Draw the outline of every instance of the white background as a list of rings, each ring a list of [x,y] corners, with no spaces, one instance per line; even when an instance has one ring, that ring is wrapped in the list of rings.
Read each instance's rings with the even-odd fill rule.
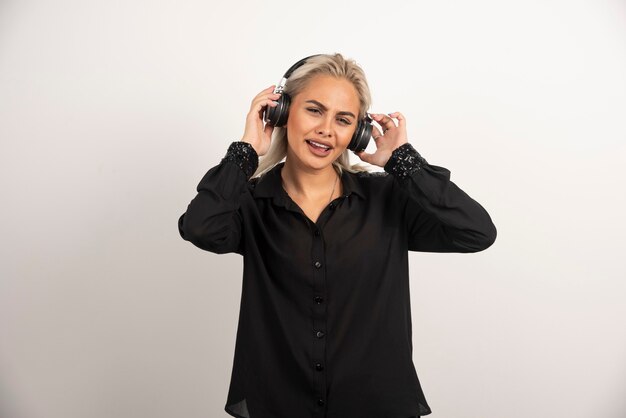
[[[259,91],[277,82],[291,64],[310,54],[339,52],[357,61],[367,74],[373,97],[372,113],[402,112],[406,116],[409,140],[430,163],[450,169],[453,181],[488,210],[498,230],[497,242],[486,251],[473,254],[410,253],[414,363],[435,418],[626,418],[626,270],[624,261],[626,152],[626,6],[623,0],[427,1],[214,2],[174,0],[79,1],[5,0],[0,3],[0,325],[0,417],[5,418],[222,418],[230,376],[241,290],[242,258],[236,254],[218,255],[202,251],[180,238],[176,226],[204,173],[219,162],[231,141],[241,139],[250,102]]]

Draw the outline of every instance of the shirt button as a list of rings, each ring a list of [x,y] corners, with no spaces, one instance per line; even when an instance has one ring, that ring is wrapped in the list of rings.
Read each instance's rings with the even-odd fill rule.
[[[329,207],[331,210],[335,209],[335,204],[333,203],[332,202],[329,206]]]
[[[315,230],[314,234],[315,236],[319,236],[320,235],[320,231],[319,230]]]
[[[316,335],[318,338],[323,338],[325,334],[323,331],[318,331],[317,330]]]
[[[321,304],[323,301],[324,300],[323,297],[319,296],[315,296],[315,298],[314,299],[317,304]]]
[[[315,265],[315,267],[319,269],[320,268],[322,264],[318,261],[316,261],[314,265]]]
[[[320,363],[316,363],[315,366],[316,370],[320,371],[323,370],[323,365]]]
[[[325,404],[324,400],[320,398],[317,402],[318,402],[318,405],[323,406]]]

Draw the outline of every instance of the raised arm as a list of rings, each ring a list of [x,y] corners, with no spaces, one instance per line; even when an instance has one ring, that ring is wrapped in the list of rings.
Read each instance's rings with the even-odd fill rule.
[[[486,249],[494,243],[497,235],[497,230],[486,210],[450,180],[450,171],[443,167],[431,165],[408,142],[393,150],[392,154],[383,169],[394,176],[398,197],[404,200],[404,217],[409,236],[409,250],[425,252],[456,252],[463,253],[478,252]]]
[[[262,115],[267,106],[276,107],[279,103],[273,100],[281,96],[273,92],[273,85],[258,93],[253,99],[247,116],[242,140],[231,143],[225,156],[220,163],[207,172],[197,187],[198,194],[189,204],[187,210],[178,220],[178,226],[181,237],[202,249],[219,254],[231,252],[244,253],[241,207],[242,198],[249,192],[248,181],[258,167],[258,157],[266,154],[270,146],[273,126],[264,123]]]
[[[189,204],[186,211],[178,218],[178,227],[181,237],[204,250],[219,254],[234,252],[243,255],[241,204],[243,194],[248,192],[248,181],[258,166],[258,155],[250,143],[239,141],[235,141],[230,144],[226,154],[219,164],[210,169],[204,176],[197,187],[197,194]]]

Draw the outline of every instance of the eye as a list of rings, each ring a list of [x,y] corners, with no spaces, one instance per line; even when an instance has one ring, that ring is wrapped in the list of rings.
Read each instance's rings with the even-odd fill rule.
[[[314,107],[307,107],[306,111],[307,110],[312,113],[317,113],[321,114],[322,113],[318,108]],[[339,118],[338,121],[345,125],[352,125],[352,124],[348,119],[344,118]]]

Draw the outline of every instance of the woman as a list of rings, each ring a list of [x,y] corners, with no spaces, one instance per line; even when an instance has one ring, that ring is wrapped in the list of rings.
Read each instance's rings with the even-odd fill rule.
[[[409,290],[408,251],[469,253],[485,250],[496,240],[496,229],[485,209],[451,181],[448,169],[428,163],[407,140],[406,121],[401,113],[367,115],[371,96],[362,68],[339,54],[320,54],[300,61],[287,72],[288,81],[283,92],[275,93],[271,85],[253,98],[242,139],[231,143],[222,161],[207,172],[197,187],[197,194],[177,223],[181,237],[200,248],[218,254],[233,252],[243,255],[244,267],[240,312],[231,381],[225,411],[238,418],[410,418],[431,414],[412,361],[412,333]],[[370,129],[377,149],[370,154],[353,145],[357,132],[373,120],[379,125]],[[284,106],[289,96],[285,126],[264,123],[275,107]],[[375,173],[349,162],[349,146],[362,161],[383,168]]]

